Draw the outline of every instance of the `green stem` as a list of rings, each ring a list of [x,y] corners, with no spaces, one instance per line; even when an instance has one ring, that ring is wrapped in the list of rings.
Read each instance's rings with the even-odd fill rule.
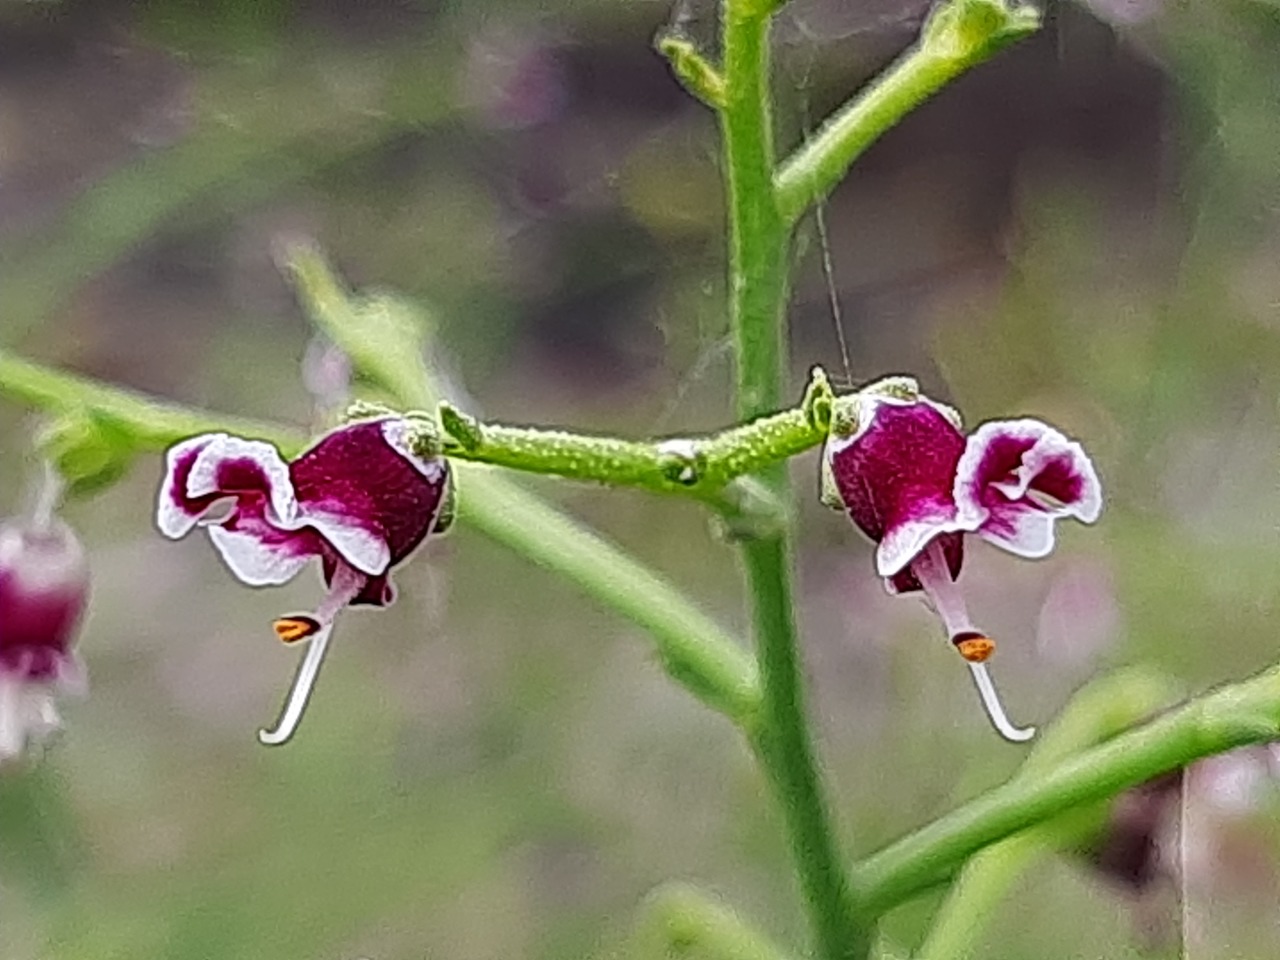
[[[839,854],[810,736],[797,652],[788,545],[783,537],[746,542],[743,552],[763,690],[761,722],[752,743],[779,802],[820,956],[832,960],[849,960],[866,956],[870,946],[869,934],[859,923]]]
[[[710,707],[722,713],[746,730],[755,728],[761,699],[756,667],[738,645],[669,582],[609,542],[514,483],[484,468],[458,463],[459,519],[537,564],[570,579],[592,597],[648,630],[656,641],[661,662],[669,675]]]
[[[1015,778],[855,865],[851,874],[864,908],[878,915],[932,884],[984,847],[1080,806],[1106,798],[1203,757],[1247,744],[1269,742],[1280,738],[1280,667],[1195,699],[1161,717],[1070,758],[1032,778]]]
[[[92,412],[127,429],[131,446],[137,451],[160,451],[180,439],[202,433],[222,431],[271,441],[287,454],[295,453],[305,444],[305,438],[297,431],[275,423],[246,419],[187,407],[24,360],[0,349],[0,393],[31,407],[56,414],[65,413]]]
[[[475,420],[445,401],[439,405],[440,420],[447,438],[445,452],[454,459],[471,460],[514,469],[618,486],[634,486],[659,492],[710,496],[738,478],[754,473],[809,450],[826,439],[829,416],[825,420],[815,408],[821,400],[833,401],[829,383],[820,368],[816,368],[802,405],[711,435],[638,441],[552,429],[511,426]]]
[[[725,105],[720,114],[726,164],[730,244],[730,317],[736,361],[738,417],[749,421],[777,408],[785,366],[785,312],[787,304],[790,232],[775,203],[773,184],[774,153],[769,82],[769,15],[745,0],[725,0],[722,11]],[[822,958],[864,958],[869,950],[869,933],[858,924],[844,876],[810,736],[794,621],[790,550],[785,526],[773,536],[746,541],[742,551],[763,692],[762,724],[752,744],[780,804],[808,915]],[[782,503],[791,500],[786,470],[775,465],[763,473],[763,479]]]
[[[736,363],[737,413],[741,420],[751,420],[775,410],[780,402],[784,356],[784,315],[787,299],[789,231],[779,214],[773,191],[774,150],[769,88],[768,21],[733,0],[726,0],[724,8],[724,70],[727,87],[725,109],[720,113],[727,177],[730,245],[730,317]]]
[[[454,465],[459,491],[459,519],[547,569],[563,574],[597,599],[649,630],[657,641],[660,657],[669,674],[706,704],[723,713],[747,730],[753,729],[761,695],[756,668],[747,654],[674,586],[612,544],[511,481],[480,466],[459,462]],[[364,297],[348,294],[315,248],[303,244],[280,252],[309,318],[349,356],[357,368],[384,387],[406,407],[429,408],[440,403],[442,375],[428,364],[424,326],[429,321],[397,298],[386,296]]]
[[[750,657],[720,628],[666,580],[529,493],[482,467],[462,463],[453,465],[460,486],[466,490],[459,515],[462,521],[512,548],[535,563],[577,582],[587,593],[648,630],[656,640],[661,662],[673,678],[711,707],[723,713],[745,729],[753,729],[760,698],[757,670]],[[126,461],[138,452],[163,450],[181,439],[207,432],[226,432],[272,442],[288,455],[303,449],[307,437],[289,427],[184,407],[21,360],[0,350],[0,393],[54,414],[88,412],[107,422],[121,447],[115,454]]]
[[[1088,810],[1062,817],[983,849],[965,865],[935,917],[925,942],[915,954],[916,960],[948,960],[977,955],[977,941],[998,904],[1021,875],[1041,859],[1064,847],[1071,839],[1096,828],[1103,811]],[[1158,711],[1173,695],[1172,687],[1164,677],[1136,668],[1107,675],[1079,692],[1040,739],[1016,775],[1019,780],[1028,780],[1081,750],[1112,737]]]
[[[780,168],[775,179],[779,209],[784,220],[793,224],[814,204],[825,198],[843,178],[855,160],[879,137],[954,78],[986,60],[1007,45],[1039,28],[1039,14],[1030,7],[1010,8],[1004,0],[949,0],[934,11],[922,32],[920,42],[855,97],[838,109]]]

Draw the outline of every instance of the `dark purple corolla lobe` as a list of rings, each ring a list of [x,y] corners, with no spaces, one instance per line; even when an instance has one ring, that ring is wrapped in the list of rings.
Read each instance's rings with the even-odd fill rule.
[[[1053,549],[1055,520],[1069,516],[1091,524],[1102,510],[1101,490],[1094,468],[1081,447],[1048,425],[1032,419],[988,422],[966,437],[957,412],[918,393],[913,380],[891,377],[847,399],[846,430],[833,430],[824,449],[824,499],[843,508],[855,524],[877,544],[876,567],[893,593],[923,590],[970,669],[995,727],[1009,739],[1026,740],[1034,731],[1015,728],[1005,717],[983,663],[993,650],[993,643],[973,626],[956,582],[963,563],[963,537],[971,533],[1005,550],[1027,558],[1043,557]]]
[[[0,524],[0,761],[20,754],[28,743],[57,729],[60,723],[55,703],[55,694],[83,690],[85,674],[73,650],[90,583],[84,549],[73,532],[64,522],[52,517],[47,522],[7,521]]]
[[[954,531],[956,508],[951,492],[958,463],[965,450],[965,439],[941,407],[925,400],[914,403],[869,404],[872,422],[846,443],[834,439],[827,445],[831,472],[843,504],[853,522],[880,547],[877,560],[893,592],[919,590],[921,585],[909,566],[902,567],[901,556],[918,553],[924,540],[938,537],[954,578],[960,571],[963,547],[962,535]]]
[[[319,559],[328,593],[313,613],[283,618],[275,627],[281,639],[306,640],[310,646],[278,730],[261,735],[265,743],[282,743],[292,735],[319,669],[337,613],[351,604],[386,605],[395,599],[389,571],[405,560],[431,534],[441,532],[449,515],[450,475],[446,459],[416,454],[413,430],[422,426],[398,417],[382,416],[351,423],[328,433],[290,463],[271,444],[219,434],[196,436],[171,448],[159,498],[157,522],[162,534],[177,539],[201,523],[232,573],[252,587],[290,581],[311,559]]]

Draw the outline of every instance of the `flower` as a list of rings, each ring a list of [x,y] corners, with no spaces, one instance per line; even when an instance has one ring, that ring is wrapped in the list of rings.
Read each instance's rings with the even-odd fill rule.
[[[983,662],[994,652],[994,642],[973,625],[956,582],[962,568],[965,534],[974,534],[1000,548],[1026,558],[1044,557],[1054,548],[1054,521],[1067,515],[1092,524],[1102,507],[1100,483],[1084,449],[1048,425],[1033,419],[988,422],[966,437],[957,412],[920,394],[914,379],[890,376],[837,403],[823,457],[823,501],[845,510],[856,525],[877,544],[876,565],[890,593],[924,592],[961,656],[966,660],[993,725],[1008,740],[1023,741],[1034,735],[1034,728],[1018,729],[1008,721]]]
[[[35,517],[0,523],[0,761],[19,756],[29,741],[43,737],[59,728],[60,720],[55,704],[55,694],[84,691],[85,671],[72,649],[88,593],[88,570],[83,547],[71,528],[51,515],[51,510]]]
[[[277,585],[292,579],[313,558],[319,559],[328,592],[313,612],[276,619],[275,632],[285,642],[310,641],[277,728],[259,731],[259,740],[268,746],[286,743],[296,730],[320,669],[338,612],[350,605],[387,606],[395,598],[389,570],[407,559],[428,536],[446,530],[453,511],[448,462],[438,456],[434,428],[429,420],[376,415],[333,430],[288,464],[272,444],[216,433],[189,438],[169,449],[156,518],[161,533],[176,540],[201,523],[234,576],[250,586]]]

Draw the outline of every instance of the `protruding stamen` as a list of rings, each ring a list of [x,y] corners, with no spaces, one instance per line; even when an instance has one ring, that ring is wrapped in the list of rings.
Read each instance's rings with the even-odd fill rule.
[[[278,637],[283,643],[292,644],[312,636],[320,631],[323,626],[314,618],[307,615],[296,615],[288,617],[280,618],[273,622],[273,628]]]
[[[300,664],[283,711],[274,729],[259,729],[258,738],[262,744],[270,746],[282,745],[290,740],[297,728],[305,711],[325,656],[333,630],[332,619],[311,635],[306,653]]]
[[[366,577],[345,564],[337,566],[327,595],[312,615],[296,615],[276,620],[274,626],[277,634],[286,644],[308,638],[308,648],[299,666],[283,710],[274,728],[259,730],[258,738],[262,744],[270,746],[281,745],[289,741],[294,734],[306,709],[329,645],[336,615],[357,596],[366,583]]]
[[[983,663],[995,652],[995,640],[974,631],[968,631],[957,634],[950,639],[963,659],[971,663]]]
[[[1012,742],[1025,742],[1033,738],[1036,732],[1035,726],[1020,728],[1013,725],[1005,712],[990,676],[984,663],[969,661],[968,665],[989,720],[1000,735]]]
[[[1014,726],[1007,717],[985,664],[996,648],[994,641],[973,627],[958,586],[953,581],[941,544],[935,538],[922,554],[912,562],[912,567],[945,627],[956,649],[968,664],[990,722],[1003,737],[1012,742],[1025,742],[1035,735],[1035,727],[1019,728]]]

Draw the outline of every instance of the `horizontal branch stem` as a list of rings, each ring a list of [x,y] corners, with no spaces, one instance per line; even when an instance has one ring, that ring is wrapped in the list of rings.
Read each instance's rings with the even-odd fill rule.
[[[814,413],[811,401],[817,390],[831,391],[824,374],[815,368],[813,384],[802,405],[711,435],[640,441],[535,427],[513,426],[474,420],[447,403],[440,404],[440,419],[447,437],[446,452],[453,458],[487,463],[512,469],[619,486],[633,486],[660,492],[707,496],[738,478],[764,470],[810,449],[826,439],[826,425]]]
[[[128,428],[133,447],[139,452],[162,450],[180,439],[202,433],[221,431],[269,440],[287,454],[296,453],[307,439],[298,431],[277,423],[248,419],[201,410],[166,401],[141,393],[41,365],[0,350],[0,394],[34,408],[53,413],[90,411]]]
[[[712,707],[750,730],[760,697],[757,671],[751,657],[669,582],[594,533],[520,487],[482,467],[461,463],[453,465],[463,492],[459,515],[461,521],[505,544],[538,565],[570,578],[590,595],[647,630],[655,637],[661,662],[674,679]],[[225,432],[274,443],[287,455],[300,451],[308,441],[304,433],[284,425],[238,418],[178,405],[22,360],[0,350],[0,393],[30,406],[57,414],[73,410],[93,413],[113,424],[128,442],[122,455],[161,450],[180,440],[203,433]]]
[[[1032,778],[1017,777],[853,866],[852,881],[862,907],[876,914],[882,913],[928,886],[986,846],[1084,804],[1100,800],[1200,758],[1250,743],[1265,743],[1280,738],[1280,668],[1275,668],[1243,682],[1220,688],[1138,728],[1074,756]]]

